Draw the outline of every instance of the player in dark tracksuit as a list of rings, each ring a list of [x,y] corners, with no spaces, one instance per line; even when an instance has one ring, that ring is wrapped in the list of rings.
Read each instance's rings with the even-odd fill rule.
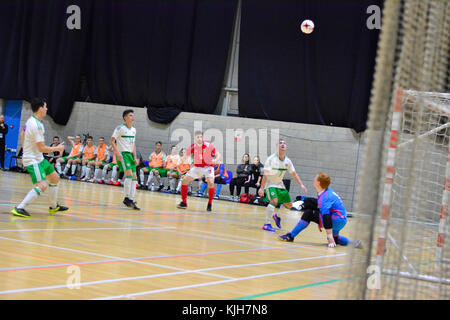
[[[6,145],[5,140],[6,142],[6,135],[8,132],[8,126],[5,122],[4,124],[4,115],[0,115],[0,166],[1,170],[5,170],[4,166],[4,162]]]
[[[329,188],[330,178],[327,174],[321,172],[314,178],[314,185],[318,193],[317,205],[319,209],[318,216],[311,210],[305,212],[299,222],[290,233],[280,236],[280,240],[285,241],[292,242],[295,237],[313,221],[319,224],[319,230],[321,231],[322,225],[325,229],[327,234],[328,247],[333,248],[338,244],[344,246],[349,244],[359,248],[361,247],[361,241],[353,241],[338,234],[343,229],[347,222],[347,213],[342,201],[339,196],[335,193],[333,189]]]

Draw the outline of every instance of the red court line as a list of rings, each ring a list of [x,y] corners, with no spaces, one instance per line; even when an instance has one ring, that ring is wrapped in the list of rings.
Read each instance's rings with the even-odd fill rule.
[[[225,254],[247,253],[249,252],[264,251],[292,249],[293,247],[280,247],[278,248],[271,248],[253,249],[249,249],[244,251],[224,252],[201,253],[181,255],[169,256],[154,257],[135,259],[119,260],[105,261],[94,262],[85,264],[69,263],[72,265],[77,265],[80,267],[95,265],[104,264],[125,262],[140,261],[154,260],[161,259],[168,259],[188,257],[200,257],[216,255]],[[61,265],[59,266],[46,266],[29,268],[23,269],[19,269],[1,270],[0,272],[9,272],[24,271],[41,269],[60,268],[67,267],[67,265]],[[317,245],[306,245],[299,248],[319,246]],[[67,264],[68,262],[62,262]],[[294,247],[295,248],[299,247]]]
[[[61,263],[68,263],[72,264],[73,263],[61,260],[53,259],[51,258],[34,255],[31,255],[17,252],[13,251],[11,251],[0,249],[0,252],[4,252],[5,253],[18,255],[23,256],[31,257],[44,260]]]

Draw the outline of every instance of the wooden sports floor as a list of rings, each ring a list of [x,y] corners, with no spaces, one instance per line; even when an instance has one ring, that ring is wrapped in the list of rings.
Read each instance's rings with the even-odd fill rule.
[[[69,212],[52,216],[48,214],[48,197],[44,194],[27,208],[32,218],[13,217],[9,211],[21,201],[32,186],[28,174],[8,172],[0,172],[0,299],[14,300],[21,299],[196,299],[338,299],[337,291],[342,278],[348,248],[340,247],[328,249],[325,232],[320,233],[314,223],[291,243],[279,242],[276,236],[290,231],[300,217],[298,212],[283,210],[281,215],[283,229],[275,234],[261,229],[265,219],[265,207],[214,200],[212,213],[206,213],[206,199],[188,197],[188,210],[176,209],[181,196],[138,190],[136,199],[142,210],[137,212],[127,208],[122,204],[123,188],[73,181],[61,180],[59,188],[59,202],[71,208]],[[352,219],[341,233],[348,236],[352,227]]]

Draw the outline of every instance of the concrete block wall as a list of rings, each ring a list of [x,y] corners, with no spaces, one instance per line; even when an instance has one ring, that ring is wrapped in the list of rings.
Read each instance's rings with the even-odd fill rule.
[[[135,126],[137,130],[136,144],[138,149],[146,160],[153,150],[156,141],[161,141],[166,152],[171,145],[181,142],[187,144],[192,142],[179,137],[180,129],[185,129],[193,135],[194,129],[201,127],[205,134],[205,139],[213,142],[218,148],[221,144],[218,136],[223,135],[222,153],[227,169],[235,172],[237,165],[241,160],[242,154],[249,151],[251,158],[258,154],[263,164],[272,151],[277,137],[277,129],[280,138],[284,138],[288,145],[287,155],[291,158],[300,177],[308,189],[310,196],[315,196],[315,190],[313,186],[313,178],[320,170],[330,174],[332,181],[332,187],[341,197],[348,210],[353,210],[354,201],[355,185],[363,149],[361,136],[350,129],[325,126],[291,123],[285,122],[182,112],[170,125],[159,124],[149,120],[145,108],[133,108],[135,113]],[[76,102],[67,126],[56,125],[51,118],[47,117],[44,121],[46,132],[46,144],[51,143],[52,137],[57,135],[63,138],[67,144],[66,149],[69,153],[71,147],[66,136],[87,133],[91,134],[95,141],[102,135],[108,142],[115,127],[122,122],[122,111],[131,107]],[[229,133],[234,134],[231,130],[242,129],[248,134],[255,133],[258,137],[257,142],[245,139],[245,146],[238,147],[234,140],[234,135],[226,139],[227,128]],[[31,109],[28,103],[24,102],[21,121],[21,128],[31,115]],[[296,183],[292,180],[290,193],[293,200],[298,195],[304,195]],[[223,187],[222,194],[229,194],[229,187]],[[265,129],[267,133],[267,141],[259,138],[264,136]],[[288,172],[284,178],[290,178]]]

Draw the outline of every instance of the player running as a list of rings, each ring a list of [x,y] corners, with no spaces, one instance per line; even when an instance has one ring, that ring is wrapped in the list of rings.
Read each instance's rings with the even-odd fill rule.
[[[221,155],[210,142],[203,141],[203,133],[197,130],[194,134],[194,143],[188,148],[184,157],[185,158],[193,155],[193,163],[191,168],[182,179],[181,193],[182,201],[176,206],[181,209],[187,209],[188,184],[196,179],[200,179],[204,176],[208,185],[208,191],[209,198],[208,200],[207,211],[212,211],[212,201],[215,193],[214,184],[214,165],[221,160]]]
[[[30,214],[23,208],[33,201],[49,188],[49,200],[50,202],[49,213],[54,214],[58,212],[66,212],[69,208],[62,206],[57,203],[58,185],[60,178],[58,174],[50,163],[44,158],[43,153],[48,153],[59,152],[62,154],[64,150],[64,142],[55,147],[46,146],[44,137],[45,131],[42,120],[47,114],[47,105],[45,101],[41,99],[36,98],[31,101],[31,108],[34,115],[26,121],[26,130],[24,134],[23,149],[23,165],[30,175],[32,182],[35,186],[26,196],[22,202],[10,212],[14,215],[29,218]]]
[[[307,195],[307,189],[303,184],[300,178],[296,172],[292,162],[286,155],[287,146],[286,141],[281,139],[277,144],[278,152],[268,157],[264,166],[264,173],[258,195],[262,197],[266,194],[266,199],[270,202],[266,208],[266,222],[263,227],[264,230],[274,232],[275,230],[271,224],[271,219],[274,220],[278,228],[281,228],[281,219],[275,212],[276,205],[283,204],[285,208],[290,209],[292,206],[292,202],[289,193],[286,189],[283,182],[283,177],[288,170],[294,180]]]

